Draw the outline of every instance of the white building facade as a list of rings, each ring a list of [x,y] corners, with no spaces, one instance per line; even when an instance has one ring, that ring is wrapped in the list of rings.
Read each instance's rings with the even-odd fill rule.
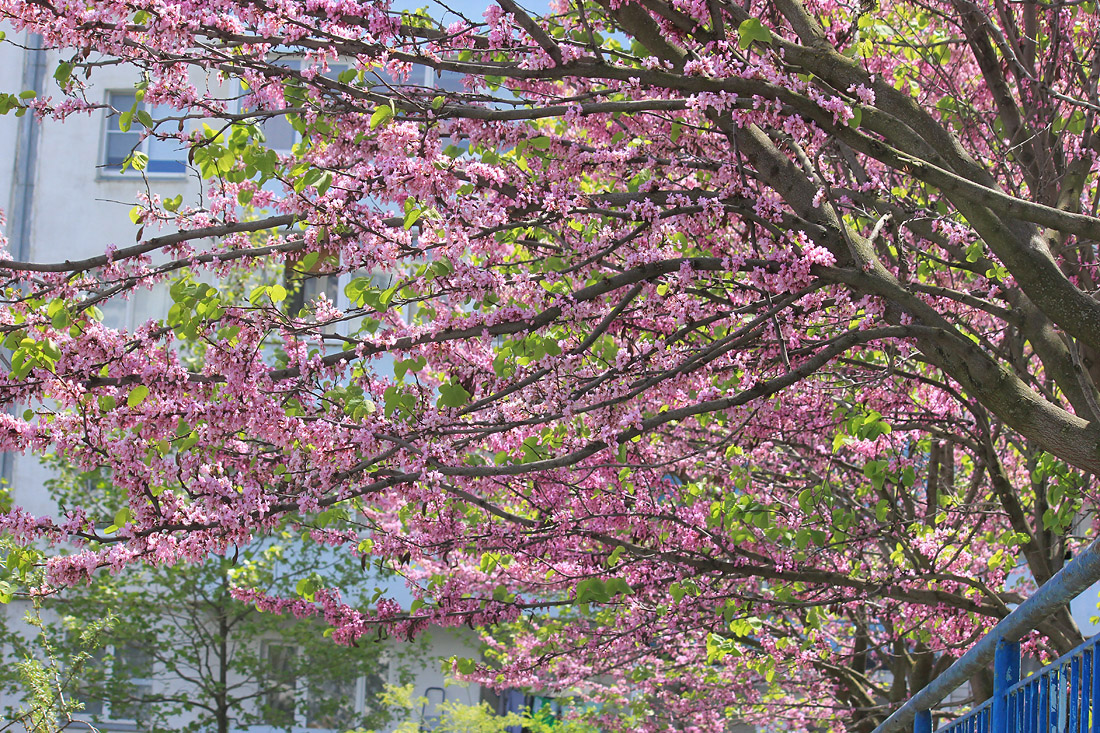
[[[140,133],[121,131],[115,115],[107,107],[94,113],[73,115],[64,123],[11,114],[0,116],[0,149],[14,153],[0,168],[0,208],[5,212],[9,255],[17,261],[54,262],[101,255],[109,245],[125,246],[133,242],[135,227],[127,215],[140,190],[195,203],[201,196],[200,181],[187,164],[185,152],[170,142],[140,141]],[[258,695],[249,705],[254,717],[262,706],[291,715],[248,726],[250,733],[266,733],[277,730],[344,730],[355,725],[355,710],[364,713],[375,704],[374,695],[382,683],[398,684],[411,675],[414,695],[422,704],[410,713],[430,731],[441,701],[478,705],[485,694],[478,686],[448,685],[440,659],[478,656],[479,643],[472,631],[435,629],[418,656],[410,656],[404,642],[387,640],[377,669],[330,686],[329,695],[342,697],[353,715],[312,714],[319,707],[298,695],[298,706],[280,703],[278,690]],[[57,54],[37,49],[37,38],[8,30],[7,43],[0,43],[0,91],[35,90],[39,97],[59,96],[52,74],[60,60]],[[6,455],[0,456],[0,470],[15,503],[35,514],[53,514],[57,508],[44,486],[55,474],[36,455]],[[136,648],[98,650],[112,661],[112,668],[127,676],[134,689],[154,697],[195,695],[195,688],[185,680],[166,675],[146,649]],[[135,293],[130,299],[103,307],[108,325],[130,329],[152,318],[164,318],[171,303],[166,288]],[[125,67],[100,68],[87,98],[118,109],[128,109],[134,102],[135,74]],[[82,717],[104,732],[144,730],[140,704],[110,705],[110,701],[86,699]],[[268,662],[273,674],[300,650],[281,637],[233,640]],[[29,604],[18,601],[0,607],[9,628],[31,636],[37,631],[22,621]],[[273,146],[293,143],[293,134],[284,120],[269,122],[267,132]],[[135,148],[149,156],[144,176],[134,170],[121,172],[121,163]],[[411,600],[403,582],[391,579],[385,589],[388,596]],[[0,709],[16,709],[22,703],[18,694],[0,696]],[[293,698],[296,681],[286,678],[281,692]],[[193,721],[194,715],[181,714],[176,722],[179,729]],[[343,298],[342,288],[333,282],[330,295]],[[244,727],[234,720],[233,730]]]

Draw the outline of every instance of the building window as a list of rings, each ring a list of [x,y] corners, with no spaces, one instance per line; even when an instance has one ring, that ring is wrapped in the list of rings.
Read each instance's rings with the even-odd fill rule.
[[[110,720],[116,722],[133,722],[140,731],[148,727],[145,700],[151,696],[153,687],[153,658],[145,646],[135,642],[98,649],[85,664],[84,676],[90,681],[76,694],[76,699],[83,704],[83,714],[99,720]]]
[[[358,689],[361,678],[352,678],[319,680],[308,687],[306,694],[304,723],[307,728],[345,731],[360,727],[362,723],[360,709]]]
[[[150,107],[143,102],[136,102],[135,91],[116,91],[108,93],[108,104],[112,108],[107,115],[103,152],[103,171],[108,174],[120,174],[127,159],[137,152],[143,153],[149,157],[143,173],[153,176],[180,176],[186,172],[186,149],[180,141],[173,139],[162,140],[152,135],[145,136],[146,129],[135,118],[125,132],[119,127],[120,115],[132,109],[137,111],[148,111],[152,118],[156,119],[174,114],[173,109],[162,104]]]
[[[263,118],[259,124],[264,134],[266,147],[283,154],[289,154],[294,146],[300,139],[298,132],[294,129],[286,115]],[[348,64],[334,63],[329,65],[329,71],[322,75],[327,78],[334,80],[348,68]],[[279,61],[278,65],[294,71],[300,71],[302,66],[301,59],[288,59]]]
[[[278,644],[267,644],[264,656],[267,662],[268,684],[264,697],[264,719],[267,724],[277,726],[289,726],[295,723],[296,704],[297,660],[297,650],[294,646]]]
[[[366,675],[340,675],[338,670],[333,670],[321,660],[301,658],[300,650],[293,645],[274,643],[264,644],[264,658],[268,677],[263,699],[263,718],[266,725],[280,728],[302,727],[311,729],[345,731],[362,727],[364,719],[383,688],[386,670]]]
[[[346,307],[340,286],[340,276],[332,274],[299,273],[295,268],[299,263],[289,260],[285,278],[287,290],[290,294],[287,303],[289,314],[294,317],[309,316],[302,312],[314,305],[322,295],[330,302],[339,307]],[[336,333],[335,329],[326,326],[325,333]]]
[[[464,74],[451,71],[443,71],[437,72],[428,67],[415,65],[407,81],[398,81],[382,70],[377,68],[371,71],[366,83],[370,87],[379,86],[389,89],[411,86],[421,86],[451,92],[465,92]],[[259,123],[264,134],[266,147],[287,155],[301,138],[284,114],[263,118]],[[345,63],[330,63],[328,71],[322,75],[330,80],[338,80],[341,74],[352,67]],[[280,66],[296,71],[301,70],[301,59],[286,59],[278,62]]]

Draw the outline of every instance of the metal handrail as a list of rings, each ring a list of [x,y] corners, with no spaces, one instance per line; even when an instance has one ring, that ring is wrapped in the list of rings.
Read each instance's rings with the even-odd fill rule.
[[[1060,610],[1082,592],[1100,579],[1100,540],[1095,540],[1032,595],[1004,618],[942,674],[917,693],[875,729],[872,733],[897,733],[912,726],[917,733],[931,733],[931,719],[930,710],[952,692],[988,666],[995,656],[999,657],[994,666],[995,695],[991,707],[991,733],[1007,733],[1007,697],[1004,692],[1019,681],[1019,662],[1018,641],[1037,627],[1050,615]],[[1015,656],[1015,668],[1011,663]]]

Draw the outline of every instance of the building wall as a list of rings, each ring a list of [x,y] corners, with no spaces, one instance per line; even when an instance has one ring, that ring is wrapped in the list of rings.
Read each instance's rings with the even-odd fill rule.
[[[102,254],[108,246],[124,247],[134,243],[136,228],[127,216],[145,182],[133,170],[122,175],[102,167],[106,112],[73,115],[62,124],[49,119],[37,126],[38,148],[30,167],[34,196],[26,199],[28,232],[23,258],[38,262],[73,260]],[[447,686],[438,659],[453,656],[477,656],[478,642],[471,632],[437,629],[431,631],[426,656],[412,665],[415,694],[476,704],[481,696],[478,686]],[[52,474],[35,455],[7,457],[5,470],[16,503],[34,513],[47,514],[56,510],[43,484]],[[110,325],[132,327],[150,318],[164,318],[170,303],[165,288],[136,293],[130,301],[104,310]],[[18,47],[34,40],[6,28],[11,43],[0,44],[0,91],[17,92],[24,89],[24,66],[28,55]],[[197,202],[201,188],[195,175],[150,176],[150,191],[168,199],[182,193],[185,202]],[[135,79],[131,69],[107,67],[97,70],[95,87],[87,92],[90,100],[104,103],[111,90],[132,90]],[[19,211],[24,188],[16,185],[16,160],[0,165],[0,208],[6,212]],[[20,120],[10,113],[0,117],[0,149],[28,153],[20,141]],[[38,632],[22,619],[30,607],[22,601],[0,608],[10,627],[30,636]],[[153,682],[157,693],[191,694],[186,683],[178,679],[168,679],[154,669]],[[44,83],[38,97],[60,96],[52,76],[60,56],[52,52],[46,54]],[[398,581],[386,593],[408,603],[411,594]],[[105,731],[135,730],[134,724],[118,723],[102,726]],[[0,696],[0,709],[19,704],[17,697]],[[387,670],[388,682],[399,682],[398,665],[393,664]],[[401,655],[400,642],[388,641],[395,659]],[[254,726],[251,733],[263,733],[274,728]],[[256,639],[241,642],[260,646],[264,640]],[[15,222],[8,222],[2,231],[11,232]],[[182,716],[177,723],[186,724],[190,718]]]

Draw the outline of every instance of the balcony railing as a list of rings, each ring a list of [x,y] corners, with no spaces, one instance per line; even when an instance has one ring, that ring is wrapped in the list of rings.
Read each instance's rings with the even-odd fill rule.
[[[1100,733],[1100,661],[1096,657],[1100,636],[1094,637],[1021,681],[1019,641],[1051,615],[1063,609],[1077,596],[1100,579],[1100,540],[1094,540],[1069,563],[1003,619],[946,670],[881,723],[872,733],[899,733],[912,725],[913,733],[932,733],[931,709],[993,662],[994,695],[965,716],[946,725],[940,730],[955,733]]]
[[[1065,655],[1023,679],[1019,679],[1020,661],[1018,643],[1001,642],[997,648],[994,664],[994,692],[991,698],[964,716],[940,728],[939,733],[1100,733],[1100,675],[1096,669],[1100,634],[1088,640]],[[931,720],[918,715],[914,733],[929,733]]]

